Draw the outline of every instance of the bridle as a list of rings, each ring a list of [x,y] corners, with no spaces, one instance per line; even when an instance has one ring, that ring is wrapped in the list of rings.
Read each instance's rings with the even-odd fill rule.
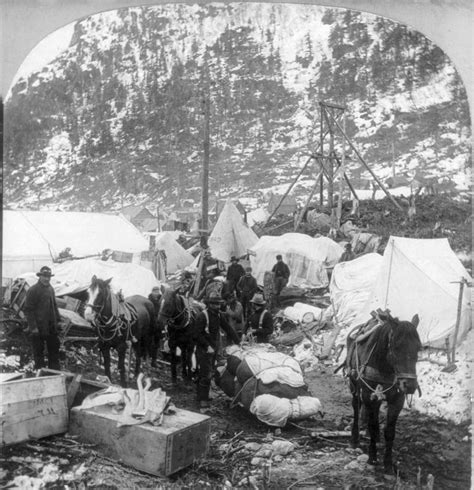
[[[377,340],[373,345],[365,362],[361,367],[358,349],[358,344],[356,341],[355,348],[356,372],[357,375],[356,380],[360,380],[365,387],[371,392],[371,399],[377,398],[381,400],[387,392],[396,387],[398,391],[397,384],[400,379],[411,379],[416,380],[417,378],[416,374],[412,373],[398,372],[392,362],[390,365],[394,371],[393,380],[383,384],[391,384],[386,388],[384,390],[382,384],[379,384],[374,388],[364,379],[363,374],[367,368],[369,368],[379,375],[380,371],[367,365],[371,358],[374,351],[377,346]],[[387,359],[389,358],[396,359],[393,350],[393,329],[391,329],[388,335],[387,350],[388,350]],[[421,390],[417,382],[417,387],[421,397]],[[411,401],[408,403],[408,397],[407,402],[411,408]]]
[[[173,316],[163,312],[165,301],[163,300],[160,310],[159,315],[165,317],[167,320],[167,324],[170,325],[174,324],[176,328],[179,319],[180,321],[180,328],[184,328],[189,324],[191,316],[189,309],[186,304],[183,297],[177,293],[173,293],[174,295],[174,302],[176,307],[179,311],[177,300],[181,300],[183,309]]]

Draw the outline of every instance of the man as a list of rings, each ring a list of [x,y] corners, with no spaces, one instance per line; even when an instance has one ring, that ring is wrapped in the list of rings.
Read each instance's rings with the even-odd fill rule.
[[[236,286],[241,277],[245,274],[245,270],[241,264],[239,264],[239,259],[233,255],[231,258],[231,265],[228,267],[226,276],[229,283],[229,288],[231,292],[236,291]]]
[[[195,322],[193,335],[196,346],[196,358],[198,369],[197,398],[202,412],[208,411],[210,407],[209,393],[211,384],[211,380],[214,373],[220,333],[221,327],[234,344],[239,344],[239,339],[236,333],[229,324],[221,310],[222,300],[218,294],[213,291],[205,301],[206,309],[198,315]]]
[[[153,346],[151,348],[151,366],[156,367],[157,354],[161,344],[162,334],[164,326],[158,321],[158,319],[161,303],[162,292],[160,286],[153,286],[151,293],[147,296],[153,305],[154,311],[154,318],[155,324],[157,328],[153,333],[151,340],[153,342]]]
[[[219,270],[217,265],[212,265],[207,268],[206,281],[203,287],[197,295],[196,300],[200,301],[205,300],[209,297],[212,292],[217,292],[220,298],[222,294],[223,282],[223,278],[219,274]]]
[[[345,251],[341,256],[339,262],[351,261],[352,260],[356,258],[356,256],[354,252],[352,251],[352,247],[351,243],[347,243],[345,246]]]
[[[236,293],[232,293],[229,298],[227,302],[227,306],[225,312],[226,317],[230,325],[237,334],[240,340],[241,336],[242,338],[244,327],[244,317],[242,304],[238,300],[235,294]]]
[[[25,302],[24,310],[27,320],[33,353],[35,370],[45,367],[45,343],[47,347],[48,367],[55,370],[60,370],[59,353],[60,347],[60,343],[58,335],[58,325],[60,317],[55,297],[54,289],[50,284],[51,279],[54,275],[48,266],[43,266],[37,274],[39,278],[38,282],[27,291]]]
[[[244,319],[246,320],[248,317],[250,306],[250,301],[253,296],[258,290],[258,285],[256,279],[252,275],[252,270],[250,266],[245,269],[245,274],[240,279],[237,284],[236,288],[238,293],[238,297],[242,305],[244,313]]]
[[[256,293],[251,301],[252,307],[252,312],[248,319],[246,326],[246,334],[251,333],[256,339],[257,343],[264,343],[268,342],[270,337],[273,332],[273,319],[269,311],[264,308],[266,304],[263,295],[260,293]]]
[[[282,290],[288,283],[290,275],[290,270],[287,264],[283,263],[282,255],[278,254],[276,257],[277,261],[272,269],[273,277],[274,295],[275,305],[280,307],[280,294]]]

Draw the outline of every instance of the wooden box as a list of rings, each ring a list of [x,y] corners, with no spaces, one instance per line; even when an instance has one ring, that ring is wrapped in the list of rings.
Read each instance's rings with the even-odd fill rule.
[[[81,441],[98,445],[97,449],[102,450],[105,455],[129,465],[139,470],[158,476],[166,476],[190,465],[196,460],[204,457],[208,449],[210,430],[210,417],[201,414],[179,409],[173,414],[164,416],[162,426],[154,426],[148,423],[140,425],[117,427],[118,416],[113,413],[110,407],[104,406],[85,409],[75,407],[71,409],[69,432],[78,436]]]
[[[113,260],[117,262],[130,263],[133,261],[133,253],[118,251],[113,251],[112,257],[112,261]]]
[[[68,428],[68,413],[65,376],[52,376],[43,378],[30,378],[0,383],[0,435],[1,443],[6,445],[66,432]]]

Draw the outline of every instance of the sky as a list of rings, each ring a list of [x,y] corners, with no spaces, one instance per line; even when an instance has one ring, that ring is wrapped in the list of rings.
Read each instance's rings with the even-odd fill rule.
[[[26,77],[32,73],[40,70],[62,52],[67,49],[73,33],[75,22],[73,22],[53,32],[40,41],[24,60],[12,81],[10,88],[10,90],[21,77]]]

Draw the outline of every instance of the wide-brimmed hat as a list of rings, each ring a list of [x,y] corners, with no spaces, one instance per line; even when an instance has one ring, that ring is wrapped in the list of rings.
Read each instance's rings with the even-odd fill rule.
[[[239,259],[235,256],[231,256],[230,261],[232,262],[237,261],[238,263]]]
[[[39,277],[41,276],[50,277],[54,276],[54,274],[52,274],[51,268],[47,266],[43,266],[38,273],[35,274]]]
[[[265,305],[265,300],[262,294],[260,293],[255,293],[250,302],[259,305]]]

